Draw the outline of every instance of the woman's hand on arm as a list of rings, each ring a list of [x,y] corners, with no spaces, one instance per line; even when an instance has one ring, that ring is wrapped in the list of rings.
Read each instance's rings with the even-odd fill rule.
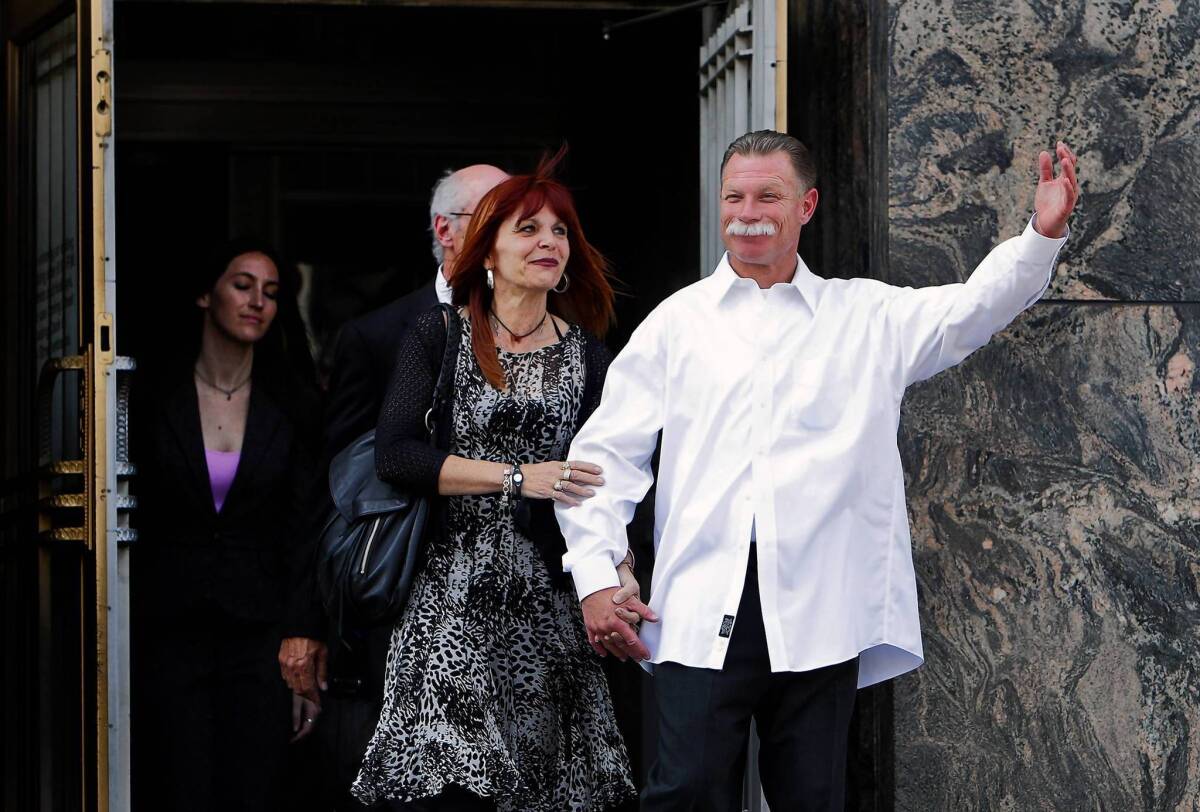
[[[568,462],[568,469],[561,460],[521,466],[525,479],[522,491],[525,498],[552,499],[569,506],[577,506],[595,494],[594,488],[604,484],[601,467],[588,462],[575,460]]]
[[[595,494],[594,488],[603,484],[600,467],[590,463],[572,460],[566,470],[562,461],[548,461],[540,463],[524,464],[520,466],[524,478],[522,498],[553,499],[567,505],[578,505],[585,499]],[[482,460],[474,460],[451,455],[445,461],[438,476],[438,493],[447,496],[490,494],[501,492],[505,472],[512,464]],[[555,487],[561,481],[561,486]]]

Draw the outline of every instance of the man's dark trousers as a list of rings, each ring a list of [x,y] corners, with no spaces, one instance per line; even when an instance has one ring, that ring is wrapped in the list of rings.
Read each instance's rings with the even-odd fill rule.
[[[653,679],[658,707],[659,752],[642,797],[641,812],[732,812],[740,809],[745,756],[751,719],[755,719],[761,743],[759,764],[764,796],[771,810],[841,812],[843,807],[848,731],[857,688],[858,659],[808,672],[771,673],[758,590],[756,546],[752,543],[745,586],[722,671],[689,667],[670,662],[656,665]]]

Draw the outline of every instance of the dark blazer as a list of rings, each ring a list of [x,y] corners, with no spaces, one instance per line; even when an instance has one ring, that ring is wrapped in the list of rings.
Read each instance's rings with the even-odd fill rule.
[[[304,511],[316,468],[309,444],[265,385],[257,383],[252,387],[241,455],[235,477],[220,514],[215,510],[205,455],[196,388],[190,374],[169,379],[145,401],[147,413],[138,419],[144,435],[137,445],[139,507],[135,517],[140,531],[133,558],[140,607],[160,621],[195,620],[218,614],[227,618],[286,626],[291,620],[290,584],[305,555]]]
[[[296,582],[296,614],[308,618],[324,617],[313,575],[317,550],[316,528],[332,508],[327,479],[328,464],[337,453],[352,441],[374,427],[388,386],[403,337],[420,315],[433,309],[438,303],[435,282],[431,281],[416,291],[344,324],[338,336],[324,410],[324,453],[319,494],[313,499],[314,513],[307,577]],[[344,637],[353,640],[353,652],[341,645],[332,646],[330,673],[336,678],[340,676],[360,680],[361,696],[371,702],[381,702],[384,670],[391,630],[386,628],[371,631],[343,630]],[[378,708],[364,718],[369,723],[354,746],[344,748],[352,763],[347,771],[347,785],[356,773],[366,739],[378,715]],[[301,635],[325,640],[326,633]],[[308,610],[301,608],[307,596]]]
[[[393,302],[346,323],[342,328],[336,345],[325,411],[325,451],[327,462],[350,442],[375,426],[388,386],[402,339],[416,318],[438,305],[435,283],[431,281],[425,286]]]

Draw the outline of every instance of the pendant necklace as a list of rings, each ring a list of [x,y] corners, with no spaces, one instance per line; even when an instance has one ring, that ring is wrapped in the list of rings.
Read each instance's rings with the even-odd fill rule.
[[[493,309],[489,313],[503,329],[508,332],[515,341],[519,341],[535,333],[542,327],[548,316],[548,311],[545,311],[541,319],[533,329],[523,334],[517,334],[506,325],[499,317]]]
[[[241,389],[252,379],[250,375],[240,383],[231,389],[227,389],[216,384],[209,380],[196,369],[194,367],[194,374],[196,378],[211,388],[225,394],[227,401],[231,401],[233,395]]]

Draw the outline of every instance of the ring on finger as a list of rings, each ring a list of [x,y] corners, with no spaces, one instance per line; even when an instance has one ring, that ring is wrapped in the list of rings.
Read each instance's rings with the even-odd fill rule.
[[[574,470],[568,467],[563,469],[563,472],[561,477],[561,481],[570,481]]]
[[[565,479],[557,479],[553,487],[554,490],[560,492],[564,489],[564,485]]]

